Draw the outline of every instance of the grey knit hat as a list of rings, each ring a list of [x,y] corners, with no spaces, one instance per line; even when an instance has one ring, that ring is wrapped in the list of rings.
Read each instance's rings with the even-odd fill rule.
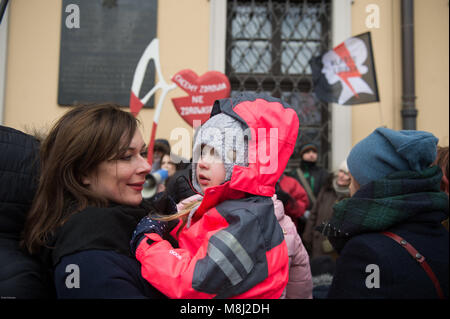
[[[201,193],[201,189],[196,179],[196,167],[201,155],[202,145],[206,145],[214,149],[220,157],[225,167],[226,174],[225,181],[230,181],[234,165],[244,166],[248,166],[248,142],[246,137],[249,137],[244,130],[244,125],[226,114],[221,113],[212,117],[201,126],[197,131],[195,137],[195,141],[193,149],[193,159],[192,176],[193,186]]]

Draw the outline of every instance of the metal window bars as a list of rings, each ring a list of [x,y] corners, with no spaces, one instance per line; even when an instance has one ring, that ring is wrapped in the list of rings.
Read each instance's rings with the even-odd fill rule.
[[[298,155],[298,146],[304,143],[313,142],[318,145],[320,154],[319,161],[322,166],[329,168],[331,137],[331,114],[328,104],[320,101],[314,96],[312,77],[309,61],[312,57],[322,54],[330,49],[331,43],[331,7],[330,0],[302,0],[298,1],[288,0],[266,0],[262,1],[254,0],[229,0],[227,6],[226,74],[230,80],[232,96],[241,91],[264,92],[282,99],[296,109],[300,122],[299,136],[296,149],[287,167],[297,165],[300,159]]]

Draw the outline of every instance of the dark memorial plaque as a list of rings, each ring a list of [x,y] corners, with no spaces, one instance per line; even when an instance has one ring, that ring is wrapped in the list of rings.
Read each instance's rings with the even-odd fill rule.
[[[129,106],[130,93],[134,72],[140,58],[148,44],[156,37],[157,13],[157,0],[63,0],[61,30],[60,63],[59,76],[58,105],[71,105],[82,103],[114,102],[122,106]],[[146,93],[154,86],[155,68],[150,62],[140,92]],[[79,7],[79,26],[74,27],[66,20],[78,18],[69,16],[77,13],[69,10],[75,6]],[[145,106],[153,108],[153,98]]]

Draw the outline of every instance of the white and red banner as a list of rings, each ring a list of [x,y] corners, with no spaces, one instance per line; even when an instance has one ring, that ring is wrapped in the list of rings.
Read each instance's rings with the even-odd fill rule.
[[[370,32],[369,32],[349,38],[345,41],[321,56],[311,59],[310,63],[313,75],[314,91],[317,97],[322,101],[344,105],[351,105],[375,102],[379,101],[379,97],[374,62]]]
[[[178,86],[189,94],[185,97],[173,98],[172,100],[177,111],[180,115],[189,125],[193,126],[194,120],[198,120],[201,125],[209,118],[215,100],[221,99],[229,97],[231,88],[228,78],[223,73],[215,71],[209,71],[199,77],[194,71],[187,69],[178,72],[172,78],[173,83],[167,83],[162,74],[159,58],[159,41],[155,38],[146,48],[137,65],[134,75],[131,89],[129,106],[132,114],[136,116],[158,89],[162,90],[154,115],[147,159],[150,164],[152,164],[153,158],[153,147],[160,115],[162,110],[164,100],[168,92],[174,89]],[[148,92],[143,97],[140,93],[146,70],[150,61],[153,61],[158,77],[158,83]]]
[[[171,99],[177,111],[184,120],[191,126],[193,126],[193,120],[199,120],[202,124],[209,119],[213,104],[215,100],[226,98],[230,96],[230,84],[228,79],[223,73],[215,71],[209,71],[199,77],[193,70],[185,69],[175,74],[171,80],[189,95],[185,97],[173,98]]]

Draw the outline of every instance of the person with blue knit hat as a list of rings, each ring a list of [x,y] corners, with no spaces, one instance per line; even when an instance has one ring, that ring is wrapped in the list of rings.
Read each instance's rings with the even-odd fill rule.
[[[380,127],[353,148],[347,160],[347,164],[352,175],[361,186],[372,181],[377,180],[397,171],[422,171],[432,163],[436,156],[437,144],[438,140],[435,136],[428,132],[408,130],[396,131],[386,128]]]
[[[334,205],[332,218],[316,229],[327,237],[340,256],[337,260],[336,271],[327,298],[386,298],[391,299],[448,298],[449,266],[449,233],[440,223],[448,217],[448,196],[439,190],[442,173],[439,167],[432,165],[435,160],[438,140],[433,134],[424,131],[402,130],[398,131],[380,127],[354,146],[347,159],[347,163],[351,177],[350,192],[351,197]]]

